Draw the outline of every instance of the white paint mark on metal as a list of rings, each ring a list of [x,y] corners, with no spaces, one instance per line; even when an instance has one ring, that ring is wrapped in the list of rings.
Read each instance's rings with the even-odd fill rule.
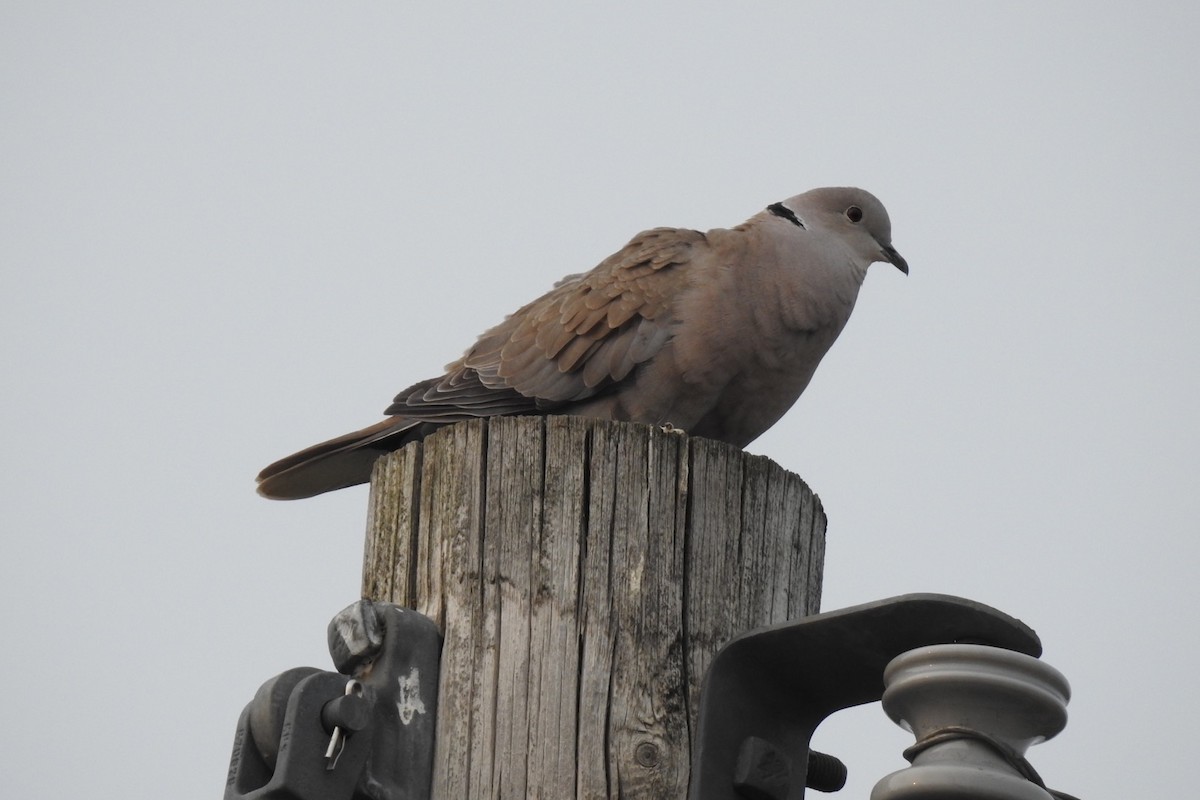
[[[397,678],[400,699],[397,703],[397,708],[401,722],[405,725],[410,724],[416,714],[425,714],[426,710],[423,702],[420,697],[420,678],[418,668],[412,667],[408,675]]]

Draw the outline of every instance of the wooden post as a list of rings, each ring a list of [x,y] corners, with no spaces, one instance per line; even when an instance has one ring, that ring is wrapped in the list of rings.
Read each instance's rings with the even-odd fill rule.
[[[684,798],[701,680],[713,653],[743,630],[818,612],[826,519],[820,503],[800,478],[770,461],[725,445],[647,426],[567,417],[482,419],[449,427],[378,461],[373,478],[362,596],[415,608],[437,620],[444,632],[433,798]]]

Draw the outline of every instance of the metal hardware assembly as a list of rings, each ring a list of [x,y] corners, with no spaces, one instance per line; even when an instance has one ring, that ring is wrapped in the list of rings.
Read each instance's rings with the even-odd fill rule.
[[[266,682],[241,714],[237,727],[224,799],[229,800],[393,800],[428,796],[431,780],[441,636],[435,623],[417,612],[389,604],[360,601],[337,614],[328,627],[329,646],[338,674],[307,667],[289,670]]]
[[[810,758],[810,740],[819,723],[836,711],[881,699],[884,689],[884,669],[899,654],[927,645],[957,643],[985,644],[1037,657],[1042,644],[1031,628],[1000,611],[966,599],[937,594],[912,594],[818,615],[745,633],[728,642],[711,662],[703,684],[689,795],[690,800],[803,800],[806,785],[827,791],[836,790],[844,781],[828,757]],[[832,779],[818,774],[833,769]]]
[[[992,797],[1070,797],[1046,790],[1023,761],[1023,747],[1062,729],[1069,689],[1055,670],[1036,661],[1042,645],[1029,626],[984,604],[946,595],[912,594],[746,632],[730,641],[712,659],[703,682],[691,767],[689,800],[803,800],[806,788],[835,792],[845,784],[845,767],[835,758],[810,751],[811,737],[821,722],[836,711],[885,698],[885,672],[892,663],[885,707],[894,718],[921,730],[910,774],[958,777],[956,755],[963,753],[993,768],[987,778],[1017,793]],[[291,669],[266,682],[241,714],[236,733],[224,800],[417,800],[430,796],[442,637],[432,619],[390,604],[360,601],[337,614],[329,625],[329,648],[338,673],[309,668]],[[970,710],[1022,687],[1057,686],[1057,701],[1042,703],[1039,717],[1026,720],[1029,702],[1008,703],[1019,713],[999,728],[992,713],[978,722]],[[927,657],[918,648],[932,649],[953,680],[931,690],[925,680],[904,683],[904,666],[916,658],[918,678],[925,678]],[[986,665],[973,680],[973,694],[965,694],[957,660],[966,654],[971,664]],[[895,793],[905,779],[896,772],[876,787],[881,796],[919,796]],[[994,682],[998,663],[1018,678]],[[1000,749],[1022,768],[1014,771],[994,754]]]

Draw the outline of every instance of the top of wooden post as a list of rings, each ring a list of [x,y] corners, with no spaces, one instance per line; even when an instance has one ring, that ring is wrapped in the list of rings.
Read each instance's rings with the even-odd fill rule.
[[[362,595],[415,608],[437,620],[444,632],[435,797],[683,797],[701,681],[710,658],[725,641],[745,630],[818,612],[826,519],[819,500],[799,478],[771,461],[730,446],[645,425],[571,417],[495,418],[452,425],[379,460],[373,474]]]

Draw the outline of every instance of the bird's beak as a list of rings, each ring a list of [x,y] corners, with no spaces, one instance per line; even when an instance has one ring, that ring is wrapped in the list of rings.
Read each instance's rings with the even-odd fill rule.
[[[891,244],[887,244],[882,247],[882,254],[885,260],[893,265],[906,275],[909,275],[909,269],[906,261]]]

